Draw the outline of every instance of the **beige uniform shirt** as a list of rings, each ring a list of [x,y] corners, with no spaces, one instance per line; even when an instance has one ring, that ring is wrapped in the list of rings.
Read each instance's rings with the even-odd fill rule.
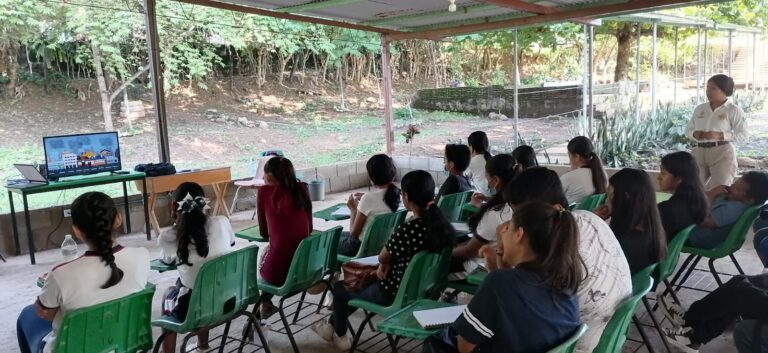
[[[685,130],[685,134],[689,139],[699,142],[711,142],[715,140],[698,140],[693,137],[694,131],[709,131],[722,132],[724,137],[724,141],[741,142],[745,141],[748,137],[746,116],[742,109],[737,106],[729,99],[726,103],[713,110],[708,102],[701,104],[695,108],[692,116]]]

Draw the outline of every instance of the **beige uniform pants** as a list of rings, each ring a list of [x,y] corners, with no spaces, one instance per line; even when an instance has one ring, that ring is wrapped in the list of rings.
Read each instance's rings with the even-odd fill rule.
[[[708,190],[720,185],[731,185],[736,174],[737,170],[737,161],[735,149],[732,143],[725,145],[707,148],[695,147],[692,149],[692,153],[699,167],[701,177],[705,185],[705,189]]]

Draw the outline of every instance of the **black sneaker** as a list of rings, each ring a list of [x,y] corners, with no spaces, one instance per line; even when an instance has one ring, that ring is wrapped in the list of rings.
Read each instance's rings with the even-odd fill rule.
[[[681,327],[685,326],[685,318],[684,320],[685,311],[683,307],[673,302],[668,302],[666,297],[658,294],[657,299],[658,304],[666,318],[670,320],[674,326]]]
[[[698,353],[701,346],[701,344],[695,341],[692,337],[693,330],[689,327],[678,327],[674,328],[664,328],[664,334],[668,342],[682,350],[683,352],[690,353]]]

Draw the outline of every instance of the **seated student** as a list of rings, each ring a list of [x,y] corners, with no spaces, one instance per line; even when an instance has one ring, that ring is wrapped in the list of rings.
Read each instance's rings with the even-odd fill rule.
[[[535,150],[531,146],[525,145],[521,145],[514,149],[511,154],[515,160],[519,169],[522,170],[538,166],[537,156]]]
[[[470,239],[456,246],[452,252],[452,280],[463,279],[467,273],[473,271],[479,264],[478,251],[485,244],[497,244],[496,230],[498,226],[512,219],[512,208],[504,202],[502,193],[504,186],[512,180],[517,174],[514,160],[511,155],[501,154],[490,158],[485,167],[485,175],[492,197],[480,206],[480,210],[469,219],[469,228],[473,235]],[[475,196],[480,194],[474,194],[472,200],[478,200]]]
[[[587,270],[587,277],[578,290],[580,320],[590,328],[578,342],[576,352],[587,353],[592,351],[598,343],[603,330],[618,306],[631,295],[632,290],[631,275],[627,260],[616,237],[607,223],[591,212],[587,211],[574,211],[572,214],[578,225],[579,252]],[[524,170],[504,188],[504,200],[514,209],[525,202],[535,200],[567,208],[567,202],[565,198],[560,180],[556,172],[543,167],[535,167]],[[484,254],[494,249],[490,246],[484,246],[480,251]],[[493,268],[496,264],[486,261],[486,266]]]
[[[297,180],[293,166],[290,160],[284,157],[274,157],[266,163],[264,170],[266,186],[259,188],[257,199],[257,209],[259,228],[261,236],[269,240],[269,244],[261,261],[259,274],[264,281],[276,286],[280,286],[284,284],[295,252],[302,240],[308,237],[312,230],[312,205],[308,192],[306,184]],[[263,293],[260,311],[262,320],[275,313],[278,309],[271,303],[271,295]]]
[[[558,345],[574,334],[580,325],[576,292],[586,274],[579,253],[577,224],[572,214],[563,208],[537,201],[531,201],[518,206],[511,222],[504,223],[500,230],[498,248],[491,256],[500,258],[502,268],[489,274],[462,314],[445,333],[439,333],[430,340],[457,335],[456,351],[462,353],[479,352],[544,352]],[[447,345],[455,344],[451,338]]]
[[[185,321],[191,298],[191,292],[194,287],[197,276],[203,264],[222,255],[231,252],[235,242],[234,237],[234,232],[227,218],[223,216],[208,217],[205,212],[210,209],[209,201],[205,196],[203,188],[195,182],[185,182],[178,186],[173,194],[172,218],[175,226],[164,231],[159,235],[158,240],[161,250],[161,258],[164,263],[176,263],[179,276],[175,286],[166,292],[162,310],[164,315],[169,315],[180,321]],[[163,346],[163,352],[176,352],[176,333],[170,332],[164,337]],[[197,331],[199,353],[209,348],[208,341],[209,333],[207,329]]]
[[[347,335],[348,318],[355,310],[348,305],[350,300],[360,299],[382,305],[388,305],[392,303],[398,291],[402,278],[409,263],[414,256],[421,251],[440,252],[453,245],[454,230],[450,223],[435,204],[434,199],[435,183],[430,173],[420,170],[407,173],[402,179],[402,200],[406,209],[413,212],[413,217],[397,228],[379,255],[380,264],[377,274],[379,280],[357,292],[349,292],[344,286],[342,280],[335,283],[333,295],[332,313],[328,321],[323,321],[313,326],[313,330],[322,338],[344,352],[350,348],[351,342]]]
[[[667,244],[657,207],[654,187],[648,174],[644,170],[629,168],[624,168],[610,178],[608,187],[606,204],[593,211],[604,219],[610,218],[610,226],[617,237],[627,259],[632,275],[664,259],[666,255]]]
[[[733,335],[734,341],[739,353],[768,352],[768,318],[768,273],[754,276],[737,275],[724,284],[691,305],[687,311],[681,306],[670,301],[665,297],[659,296],[659,307],[672,324],[673,328],[666,328],[665,332],[668,342],[680,348],[685,352],[695,353],[705,344],[722,334],[736,323]],[[737,323],[740,318],[744,320]]]
[[[482,131],[475,131],[469,135],[467,141],[472,157],[468,168],[465,173],[465,174],[470,180],[476,191],[487,195],[488,187],[485,175],[485,167],[486,163],[492,156],[489,152],[489,142],[486,133]]]
[[[689,152],[681,151],[668,154],[661,158],[661,166],[658,181],[661,191],[673,194],[669,199],[658,204],[659,212],[666,235],[667,241],[671,241],[679,232],[690,225],[702,223],[709,212],[709,203],[699,173],[699,169],[693,156]]]
[[[716,247],[724,241],[732,227],[747,208],[757,204],[763,204],[768,198],[768,173],[755,171],[751,171],[744,174],[730,186],[718,186],[707,193],[712,205],[709,216],[692,230],[686,244],[695,247],[705,249],[711,249]]]
[[[582,136],[577,136],[569,141],[567,147],[571,171],[564,174],[561,178],[563,189],[568,202],[579,204],[590,195],[605,193],[607,186],[607,177],[599,157],[594,151],[593,144],[589,138]]]
[[[150,269],[149,262],[149,252],[144,248],[125,248],[118,244],[115,237],[116,231],[122,224],[122,218],[113,201],[110,197],[100,192],[87,192],[76,198],[72,204],[71,212],[73,233],[76,238],[84,242],[88,248],[84,255],[54,267],[48,275],[45,283],[35,303],[24,308],[19,316],[16,327],[19,346],[22,353],[52,352],[56,344],[55,340],[64,316],[69,312],[124,297],[143,290],[147,283]]]
[[[448,195],[472,190],[472,186],[469,180],[464,176],[464,172],[469,165],[471,157],[469,148],[465,145],[455,144],[447,144],[445,148],[444,158],[445,170],[449,175],[440,188],[435,200],[437,202],[442,195]]]
[[[369,179],[374,184],[373,190],[364,194],[358,193],[350,195],[347,202],[350,212],[350,232],[343,232],[338,251],[340,255],[350,256],[356,255],[361,244],[360,237],[363,233],[368,222],[373,216],[392,213],[398,210],[400,202],[400,191],[394,184],[394,179],[397,171],[393,161],[390,157],[384,154],[378,154],[371,157],[367,162],[366,167]]]

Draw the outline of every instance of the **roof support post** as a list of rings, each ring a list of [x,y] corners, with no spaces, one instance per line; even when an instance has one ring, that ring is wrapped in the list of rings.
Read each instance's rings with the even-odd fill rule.
[[[703,55],[703,68],[702,77],[707,77],[709,59],[708,61],[708,31],[706,27],[704,29],[704,34]],[[703,84],[706,85],[706,83]]]
[[[589,88],[589,78],[588,57],[589,53],[588,44],[588,35],[587,26],[583,24],[583,38],[584,44],[581,55],[582,67],[582,109],[581,115],[584,122],[587,122],[588,116],[588,112],[587,110],[589,102],[588,94]],[[584,130],[585,126],[579,124],[579,134],[587,134],[587,130]]]
[[[165,163],[170,162],[170,154],[166,107],[164,97],[164,86],[163,73],[160,66],[159,45],[156,12],[156,0],[145,0],[145,6],[147,34],[147,41],[149,49],[149,54],[151,81],[153,92],[153,97],[156,115],[156,133],[158,144],[158,153],[159,161]]]
[[[655,21],[652,25],[652,55],[651,88],[651,117],[652,119],[656,117],[657,97],[657,44],[657,36],[658,26]]]
[[[679,27],[676,26],[674,29],[674,57],[673,74],[672,79],[673,77],[673,105],[676,105],[677,99],[677,81],[678,75],[677,77],[678,71],[678,54],[679,32]]]
[[[756,78],[757,64],[756,66],[757,60],[757,33],[752,33],[753,45],[752,49],[753,53],[752,54],[753,58],[752,63],[752,90],[755,90],[757,85]]]
[[[637,34],[636,57],[636,61],[635,65],[636,69],[636,100],[635,115],[635,119],[639,121],[642,106],[640,92],[641,94],[641,68],[640,64],[641,60],[641,45],[642,27],[642,23],[638,22],[637,25]]]
[[[696,98],[697,104],[701,104],[701,74],[702,64],[701,49],[702,40],[701,42],[702,37],[701,34],[702,30],[699,26],[697,33],[696,62],[697,60],[696,73]]]
[[[519,72],[519,58],[518,31],[519,30],[515,29],[513,34],[514,44],[514,56],[513,60],[514,64],[514,105],[513,109],[514,113],[514,127],[515,133],[514,144],[517,148],[520,144],[519,121],[519,87],[520,83]]]
[[[727,63],[728,76],[732,78],[732,63],[733,59],[732,54],[732,46],[733,34],[733,30],[729,30],[728,33],[728,47],[726,65]]]
[[[588,128],[588,132],[590,139],[593,134],[594,103],[594,60],[593,62],[594,54],[594,26],[590,25],[585,25],[588,33],[588,67],[589,71],[588,75],[589,79],[588,81],[589,87],[589,105],[588,109],[589,113]]]
[[[390,63],[391,59],[390,50],[390,42],[383,34],[381,37],[381,52],[382,80],[384,103],[385,129],[386,153],[391,156],[394,152],[393,112],[392,89],[392,79]]]

